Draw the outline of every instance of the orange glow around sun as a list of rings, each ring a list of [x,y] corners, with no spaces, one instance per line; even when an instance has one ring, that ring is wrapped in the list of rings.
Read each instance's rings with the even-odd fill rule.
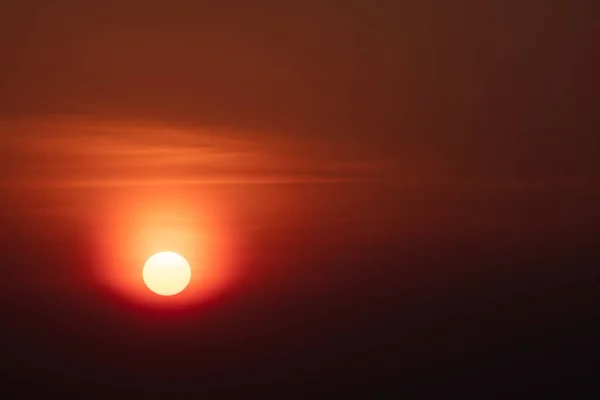
[[[236,275],[234,271],[235,255],[231,234],[225,231],[223,223],[216,223],[218,212],[194,201],[188,201],[184,195],[166,197],[156,193],[136,195],[122,196],[106,205],[102,212],[101,229],[96,233],[98,247],[95,271],[98,282],[119,296],[135,303],[150,305],[193,305],[212,298],[232,283]],[[177,269],[175,273],[166,278],[164,267]]]

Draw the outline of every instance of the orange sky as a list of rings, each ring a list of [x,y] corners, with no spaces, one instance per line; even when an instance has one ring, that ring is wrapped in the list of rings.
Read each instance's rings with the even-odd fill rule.
[[[557,236],[594,218],[598,177],[593,80],[596,72],[589,40],[594,22],[573,3],[542,9],[531,2],[519,6],[492,1],[469,2],[468,7],[433,7],[428,3],[382,2],[370,7],[365,1],[329,2],[276,2],[260,8],[247,2],[206,4],[187,0],[166,5],[158,1],[96,2],[63,1],[14,4],[0,11],[0,166],[1,214],[11,236],[24,231],[47,237],[70,224],[85,230],[127,210],[148,206],[163,208],[180,204],[216,219],[250,239],[309,235],[314,240],[360,243],[418,243],[421,238],[481,237],[523,239],[528,234]]]
[[[598,340],[600,261],[600,115],[597,1],[501,0],[0,0],[0,352],[2,393],[40,391],[36,398],[60,398],[47,392],[55,386],[71,394],[152,398],[163,390],[167,398],[210,398],[210,386],[220,398],[320,398],[314,386],[329,388],[366,389],[368,399],[389,382],[399,390],[434,389],[449,397],[444,385],[508,389],[504,376],[516,372],[520,392],[536,375],[545,388],[574,375],[597,376],[597,359],[585,366],[576,357],[589,358]],[[192,281],[182,294],[167,298],[153,295],[143,283],[142,267],[152,253],[177,251],[191,263]],[[486,372],[496,378],[492,384],[482,379]]]

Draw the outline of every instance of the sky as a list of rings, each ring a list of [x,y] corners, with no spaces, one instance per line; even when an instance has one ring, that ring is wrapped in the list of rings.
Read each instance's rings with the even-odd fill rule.
[[[168,4],[154,1],[104,2],[91,5],[72,1],[4,3],[2,30],[2,113],[5,117],[56,114],[79,114],[115,118],[131,118],[264,132],[281,137],[312,137],[337,143],[350,141],[379,157],[385,154],[408,168],[448,169],[465,174],[497,174],[503,176],[592,175],[598,136],[586,122],[595,118],[591,107],[595,93],[590,81],[595,74],[592,37],[594,33],[593,13],[586,13],[586,1],[548,5],[537,2],[460,1],[450,7],[434,1],[422,2],[377,1],[373,6],[360,1],[338,2],[225,2],[201,3],[184,1]],[[569,130],[569,141],[563,140],[565,130]]]
[[[566,343],[580,331],[532,340],[529,335],[596,318],[600,184],[597,54],[594,38],[599,35],[591,0],[564,2],[475,0],[443,1],[155,1],[5,1],[0,4],[0,244],[5,256],[0,309],[13,347],[11,375],[18,382],[65,381],[65,376],[79,376],[84,394],[91,386],[131,378],[130,391],[137,391],[145,377],[166,374],[162,388],[189,380],[238,382],[241,394],[263,389],[265,378],[289,391],[293,376],[305,378],[325,391],[348,386],[349,380],[370,389],[401,370],[410,377],[445,376],[450,364],[493,358],[507,365],[505,338],[528,336],[518,346],[550,351],[539,343]],[[187,254],[192,264],[215,265],[209,290],[200,296],[190,295],[170,309],[141,291],[136,268],[154,251],[169,245]],[[134,359],[157,347],[161,365],[154,373]],[[173,378],[185,366],[203,362],[204,369]],[[502,340],[491,357],[476,349]],[[25,373],[28,358],[35,360],[37,373]],[[350,379],[335,378],[343,364]],[[458,361],[447,354],[478,354]],[[126,357],[114,348],[117,342],[128,348]],[[238,352],[250,354],[236,366]],[[176,340],[190,350],[168,346]],[[42,327],[50,331],[43,337],[34,333]],[[168,363],[182,365],[168,374]]]

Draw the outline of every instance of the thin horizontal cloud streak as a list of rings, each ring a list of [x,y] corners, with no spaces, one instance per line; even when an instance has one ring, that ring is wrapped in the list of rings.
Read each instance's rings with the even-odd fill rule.
[[[348,181],[374,179],[384,170],[381,162],[365,157],[357,158],[355,152],[339,143],[329,144],[296,138],[292,141],[280,140],[259,133],[235,132],[212,128],[184,127],[170,127],[152,123],[110,122],[78,118],[56,118],[52,119],[3,121],[2,135],[5,171],[4,183],[14,187],[54,187],[163,185],[232,184]]]

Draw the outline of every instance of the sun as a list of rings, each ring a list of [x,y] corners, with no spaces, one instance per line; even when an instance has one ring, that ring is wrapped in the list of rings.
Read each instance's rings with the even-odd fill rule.
[[[173,296],[183,291],[189,285],[191,278],[191,267],[185,258],[174,252],[160,252],[150,257],[145,263],[142,274],[146,286],[153,292],[162,296]]]

